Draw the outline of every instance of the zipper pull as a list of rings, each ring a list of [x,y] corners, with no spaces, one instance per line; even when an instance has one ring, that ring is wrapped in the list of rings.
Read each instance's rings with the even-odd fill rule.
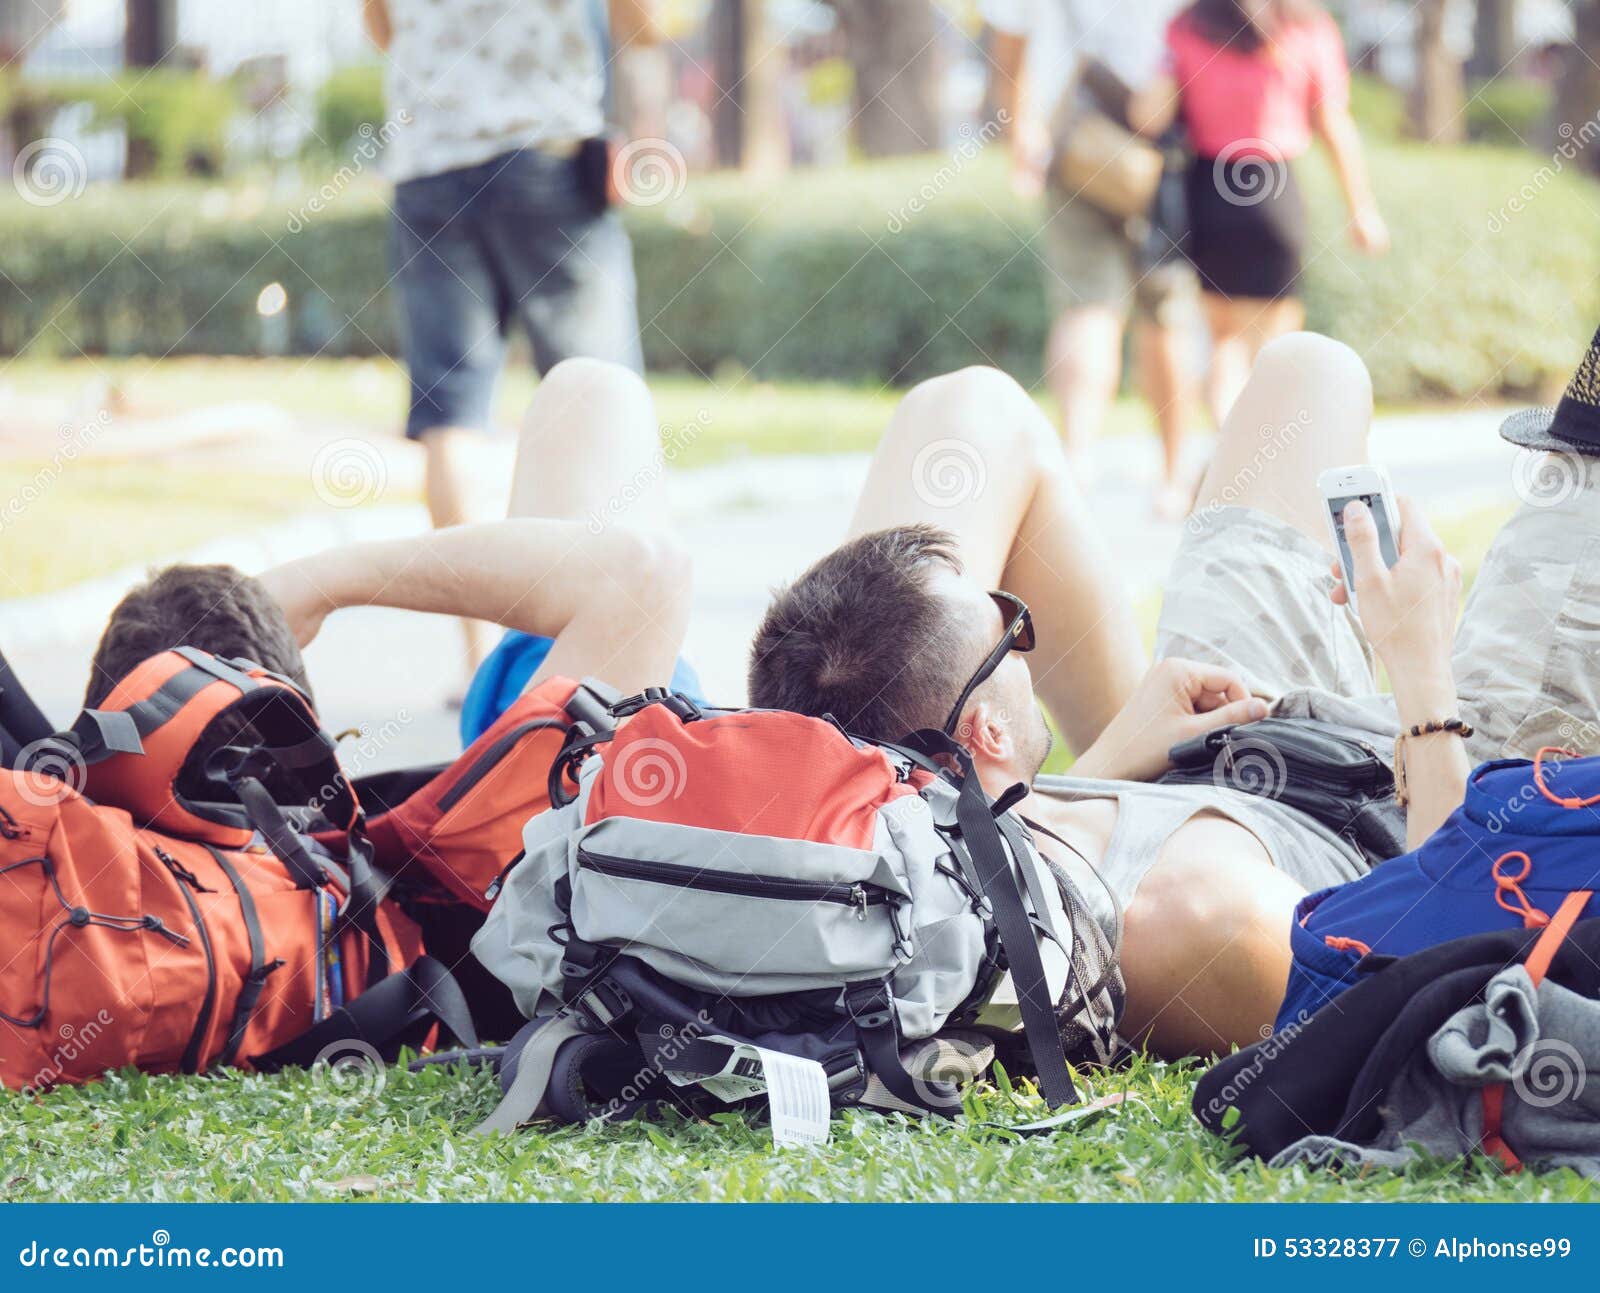
[[[197,892],[210,893],[215,891],[203,886],[194,873],[184,866],[175,858],[158,845],[154,845],[153,850],[160,861],[177,877]]]
[[[856,915],[857,920],[863,922],[867,919],[868,901],[868,895],[864,885],[857,883],[851,887],[852,899],[857,906]]]
[[[484,900],[493,903],[503,889],[510,872],[522,861],[525,855],[525,851],[519,851],[499,873],[484,892]]]

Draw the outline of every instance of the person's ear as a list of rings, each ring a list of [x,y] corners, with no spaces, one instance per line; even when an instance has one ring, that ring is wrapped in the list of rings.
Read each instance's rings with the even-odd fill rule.
[[[957,738],[975,757],[994,762],[1004,762],[1010,759],[1015,749],[1009,726],[999,708],[987,699],[975,699],[970,702],[957,728]]]

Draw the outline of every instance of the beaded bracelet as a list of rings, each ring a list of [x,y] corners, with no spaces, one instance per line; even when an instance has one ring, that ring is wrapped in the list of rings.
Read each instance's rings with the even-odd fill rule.
[[[1394,761],[1395,798],[1398,805],[1404,808],[1409,802],[1409,796],[1406,772],[1405,743],[1408,739],[1441,733],[1455,734],[1464,740],[1474,735],[1474,728],[1458,716],[1442,720],[1430,720],[1424,723],[1413,725],[1409,730],[1401,732],[1396,738]]]

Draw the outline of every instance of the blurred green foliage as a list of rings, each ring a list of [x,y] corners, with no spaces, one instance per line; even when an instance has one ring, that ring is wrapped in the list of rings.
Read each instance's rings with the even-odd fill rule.
[[[646,359],[654,371],[749,372],[761,378],[905,383],[967,363],[992,363],[1037,383],[1048,317],[1035,243],[1042,212],[1012,197],[996,149],[757,179],[736,173],[696,177],[680,198],[625,213],[634,236]],[[263,344],[255,297],[267,282],[285,284],[292,351],[337,356],[397,349],[397,322],[387,283],[385,189],[370,171],[312,198],[323,177],[310,173],[304,196],[266,186],[92,186],[79,198],[48,208],[0,202],[0,353],[255,353]],[[1594,183],[1534,152],[1482,146],[1451,149],[1372,139],[1370,151],[1376,187],[1392,227],[1395,250],[1380,261],[1361,257],[1345,237],[1343,207],[1324,161],[1316,155],[1300,164],[1312,223],[1305,283],[1310,325],[1346,340],[1366,355],[1381,400],[1530,394],[1560,383],[1600,313],[1600,220]]]
[[[340,157],[348,153],[362,126],[372,127],[370,133],[377,133],[385,119],[385,108],[382,67],[374,62],[339,67],[323,84],[316,95],[314,131],[308,152]]]
[[[1503,76],[1471,88],[1464,112],[1468,136],[1472,141],[1510,146],[1523,145],[1539,146],[1549,133],[1553,104],[1553,88],[1546,82]]]

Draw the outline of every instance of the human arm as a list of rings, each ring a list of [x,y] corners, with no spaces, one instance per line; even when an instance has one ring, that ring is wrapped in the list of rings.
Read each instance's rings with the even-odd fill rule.
[[[1382,255],[1390,246],[1389,234],[1371,187],[1359,132],[1346,103],[1325,101],[1312,110],[1313,130],[1328,149],[1338,183],[1350,214],[1352,239],[1360,250],[1371,255]]]
[[[992,58],[996,80],[995,97],[1005,125],[1011,161],[1010,173],[1013,190],[1020,196],[1035,196],[1042,191],[1049,150],[1048,126],[1034,110],[1026,84],[1026,68],[1029,39],[1024,29],[1003,29],[996,27],[994,35]]]
[[[1170,767],[1169,750],[1175,745],[1225,725],[1265,718],[1269,709],[1264,700],[1251,696],[1241,678],[1227,669],[1169,657],[1152,666],[1127,702],[1089,748],[1078,758],[1072,770],[1074,776],[1098,779],[1145,781],[1154,779]]]
[[[1345,505],[1344,527],[1352,558],[1359,614],[1365,634],[1388,672],[1402,729],[1456,717],[1458,704],[1450,660],[1461,589],[1460,564],[1448,554],[1421,511],[1409,498],[1400,497],[1399,561],[1390,569],[1383,562],[1376,526],[1368,509],[1358,501]],[[1452,732],[1407,739],[1404,750],[1408,795],[1407,844],[1414,849],[1436,830],[1463,799],[1470,767],[1463,740]],[[1342,606],[1349,600],[1339,563],[1335,562],[1333,600]]]
[[[1127,109],[1127,125],[1136,133],[1150,137],[1157,137],[1164,133],[1175,121],[1180,107],[1180,89],[1176,78],[1168,74],[1162,74],[1143,87],[1136,90],[1129,97]]]
[[[609,13],[612,36],[616,49],[621,50],[634,46],[653,46],[663,42],[664,32],[660,24],[658,0],[609,0]]]
[[[369,38],[381,50],[388,50],[392,40],[392,26],[386,0],[363,0],[363,25]]]
[[[612,525],[596,532],[583,522],[519,517],[499,522],[454,527],[408,538],[351,544],[267,570],[260,579],[284,610],[296,638],[303,646],[313,640],[327,615],[350,606],[381,606],[479,619],[557,640],[537,676],[597,674],[624,691],[663,682],[670,674],[687,622],[689,587],[688,564],[675,543],[664,535]]]

